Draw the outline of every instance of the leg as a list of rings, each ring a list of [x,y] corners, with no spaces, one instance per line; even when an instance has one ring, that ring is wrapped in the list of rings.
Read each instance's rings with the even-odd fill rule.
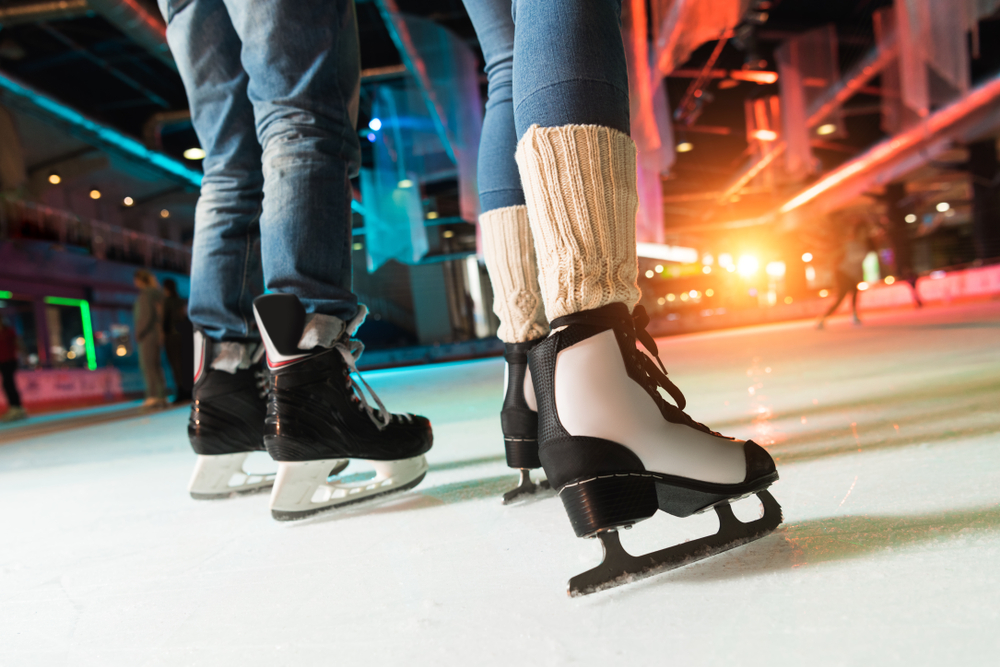
[[[205,153],[203,188],[197,205],[189,315],[198,331],[194,333],[196,366],[188,438],[198,457],[188,490],[195,499],[214,499],[271,488],[275,475],[249,475],[242,469],[249,452],[262,450],[267,398],[261,387],[265,371],[256,363],[259,346],[251,301],[263,292],[260,253],[260,215],[262,195],[261,149],[256,137],[253,109],[247,95],[248,77],[240,62],[241,45],[222,0],[160,0],[161,10],[168,22],[167,37],[191,106],[193,124]]]
[[[360,81],[358,44],[353,2],[346,0],[319,2],[224,0],[235,31],[242,43],[241,62],[250,79],[246,93],[253,105],[257,139],[263,150],[264,198],[260,222],[265,282],[268,292],[296,294],[309,313],[332,315],[347,323],[357,314],[357,298],[351,291],[351,190],[349,180],[360,164],[360,149],[355,127]]]
[[[512,87],[514,29],[511,0],[464,0],[484,53],[488,83],[488,94],[479,154],[478,177],[482,214],[480,218],[484,254],[495,296],[494,311],[500,320],[498,335],[505,344],[506,386],[501,422],[508,466],[519,469],[521,478],[518,486],[504,495],[505,503],[538,489],[530,477],[530,469],[541,467],[537,454],[537,409],[527,367],[527,353],[549,330],[538,283],[538,269],[521,182],[514,156],[517,140],[514,122]]]
[[[241,44],[221,0],[195,0],[186,4],[160,0],[162,10],[168,21],[167,37],[191,106],[193,125],[206,155],[203,162],[204,176],[201,193],[196,209],[189,316],[194,324],[215,340],[256,339],[256,334],[251,301],[263,291],[260,263],[260,215],[263,181],[261,170],[261,150],[255,136],[253,110],[247,96],[248,77],[240,62]]]
[[[412,487],[422,479],[428,467],[424,455],[433,442],[429,421],[416,415],[391,415],[373,394],[378,410],[369,405],[353,375],[362,346],[351,338],[366,314],[351,291],[350,176],[357,171],[361,156],[355,127],[360,78],[357,30],[352,0],[302,3],[295,0],[223,0],[242,45],[241,62],[249,77],[247,96],[253,104],[257,138],[263,150],[264,197],[261,219],[262,257],[268,294],[254,299],[255,314],[267,352],[269,400],[263,443],[279,466],[271,498],[272,517],[283,520],[301,518],[326,509]],[[377,478],[361,485],[328,483],[328,477],[346,459],[376,460]]]
[[[619,26],[618,0],[568,0],[557,3],[518,2],[515,9],[514,110],[520,138],[516,154],[541,272],[540,289],[554,331],[527,355],[538,404],[540,459],[549,481],[558,491],[577,536],[592,537],[630,526],[661,511],[684,518],[763,491],[778,478],[772,458],[757,444],[722,437],[684,413],[685,397],[664,373],[653,338],[644,330],[648,319],[638,302],[635,214],[638,206],[635,146],[630,139],[627,73]],[[742,528],[727,515],[719,533],[674,550],[604,567],[570,583],[572,593],[583,593],[624,583],[634,576],[669,568],[690,554],[716,552],[765,535],[781,521],[766,501],[767,522]],[[613,549],[615,541],[601,537]],[[651,355],[639,350],[640,341]]]
[[[22,406],[21,398],[16,383],[17,360],[13,360],[6,362],[0,363],[0,372],[2,372],[3,382],[3,388],[6,395],[10,409],[20,409]]]
[[[158,361],[154,359],[153,345],[147,340],[138,342],[138,357],[140,369],[144,383],[146,404],[152,404],[153,400],[157,397],[158,388],[154,371],[154,364]],[[158,348],[154,353],[158,357]]]
[[[838,288],[838,292],[832,304],[823,315],[820,321],[822,323],[827,318],[831,316],[837,309],[846,296],[849,290],[845,287],[842,282]]]

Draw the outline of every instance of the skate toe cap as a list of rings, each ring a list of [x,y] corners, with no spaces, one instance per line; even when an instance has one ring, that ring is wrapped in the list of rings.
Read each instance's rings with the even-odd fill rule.
[[[767,451],[749,439],[744,445],[746,461],[746,476],[745,481],[748,482],[770,476],[776,473],[776,468],[773,459]]]

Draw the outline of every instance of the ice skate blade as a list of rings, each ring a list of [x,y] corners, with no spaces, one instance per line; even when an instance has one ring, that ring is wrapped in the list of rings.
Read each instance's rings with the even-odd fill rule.
[[[551,490],[548,480],[543,480],[537,484],[533,482],[531,478],[530,469],[524,468],[520,468],[520,477],[518,486],[504,494],[502,504],[507,505],[524,496],[531,495],[543,490]]]
[[[276,474],[249,474],[242,468],[249,452],[240,453],[217,455],[199,455],[189,485],[188,490],[192,498],[198,500],[213,500],[229,498],[238,495],[249,494],[272,488]]]
[[[275,473],[250,475],[243,470],[243,464],[249,452],[221,455],[199,455],[189,487],[189,492],[192,498],[198,500],[215,500],[231,498],[240,495],[252,494],[272,488],[276,477]],[[348,466],[348,460],[334,460],[330,475],[336,475]]]
[[[426,474],[428,467],[425,457],[421,455],[413,458],[394,461],[369,461],[377,471],[375,477],[361,482],[339,483],[335,480],[327,481],[330,460],[299,462],[281,462],[271,498],[272,517],[279,521],[291,521],[303,519],[321,512],[354,504],[390,494],[406,491],[418,485]]]
[[[601,564],[570,579],[567,593],[572,597],[582,596],[615,587],[687,565],[761,538],[772,532],[782,521],[781,507],[766,489],[756,494],[763,505],[764,513],[761,518],[745,524],[736,518],[729,503],[720,504],[715,507],[721,526],[716,534],[640,556],[634,556],[623,550],[617,530],[610,530],[598,533],[604,552],[604,558]]]

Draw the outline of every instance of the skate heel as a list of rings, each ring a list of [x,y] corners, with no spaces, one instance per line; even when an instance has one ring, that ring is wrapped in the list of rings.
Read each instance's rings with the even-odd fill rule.
[[[537,438],[532,437],[528,438],[511,437],[505,436],[504,440],[507,464],[509,468],[532,469],[541,467],[541,464],[538,453],[538,443]]]
[[[270,505],[273,518],[280,521],[298,520],[325,510],[343,506],[378,496],[404,491],[417,485],[425,476],[428,466],[424,455],[407,459],[388,461],[370,461],[375,470],[374,478],[353,482],[343,482],[327,478],[343,468],[341,459],[330,459],[294,462],[280,462],[271,497]]]
[[[653,479],[632,473],[610,473],[568,483],[562,487],[559,493],[573,528],[578,537],[591,537],[601,531],[631,525],[654,515],[658,508],[657,495]]]
[[[244,472],[243,465],[249,453],[246,452],[229,454],[213,455],[199,455],[188,489],[192,498],[202,500],[227,498],[239,494],[251,493],[269,488],[274,484],[275,474],[253,475]]]

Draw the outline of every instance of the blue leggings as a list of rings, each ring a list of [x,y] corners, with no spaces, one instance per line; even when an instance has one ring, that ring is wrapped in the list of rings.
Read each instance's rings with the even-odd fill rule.
[[[478,176],[481,210],[485,212],[499,208],[526,204],[514,156],[517,142],[531,125],[554,127],[571,124],[601,125],[629,133],[629,103],[627,69],[620,27],[621,0],[559,0],[552,2],[533,0],[463,0],[474,26],[485,57],[488,82],[488,96],[479,153]]]

